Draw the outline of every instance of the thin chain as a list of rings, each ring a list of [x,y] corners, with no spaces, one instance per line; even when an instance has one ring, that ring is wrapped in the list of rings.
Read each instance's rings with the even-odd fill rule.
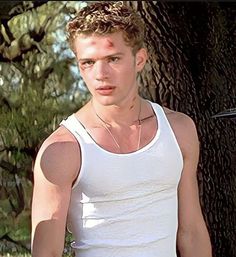
[[[120,153],[121,153],[121,148],[119,144],[113,135],[106,123],[107,122],[105,122],[101,119],[97,113],[96,112],[96,116],[102,121],[104,125],[102,126],[105,128],[112,138],[114,142]]]
[[[137,150],[141,149],[140,148],[141,137],[142,127],[140,117],[138,119],[139,135],[138,138],[138,143],[136,151]],[[141,106],[141,102],[140,105]],[[141,109],[141,107],[139,108]]]
[[[113,141],[121,154],[121,151],[122,153],[121,148],[119,144],[114,136],[108,126],[112,127],[111,124],[110,124],[101,118],[96,111],[94,107],[92,99],[91,100],[91,104],[95,114],[97,117],[101,122],[103,126],[107,131],[113,140]],[[141,137],[141,133],[142,129],[140,117],[141,113],[141,99],[140,101],[140,105],[138,117],[138,125],[139,131],[137,147],[136,151],[137,150],[140,148]]]

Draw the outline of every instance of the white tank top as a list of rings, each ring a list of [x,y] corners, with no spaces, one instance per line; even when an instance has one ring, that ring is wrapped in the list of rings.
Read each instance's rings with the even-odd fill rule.
[[[72,233],[75,240],[71,245],[75,249],[76,257],[176,257],[176,238],[178,223],[178,208],[177,189],[183,166],[183,158],[178,143],[163,110],[158,104],[150,103],[157,117],[158,129],[155,136],[150,143],[135,152],[124,154],[112,153],[100,147],[90,136],[82,125],[73,114],[61,123],[75,136],[81,147],[82,164],[79,175],[73,187],[68,214],[67,228]]]

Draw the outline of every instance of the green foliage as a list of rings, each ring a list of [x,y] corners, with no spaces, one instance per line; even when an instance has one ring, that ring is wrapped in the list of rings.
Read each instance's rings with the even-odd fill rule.
[[[30,9],[14,17],[8,21],[8,25],[14,38],[2,54],[3,58],[9,58],[9,61],[0,63],[0,171],[0,217],[1,221],[0,232],[0,244],[5,246],[0,248],[0,255],[4,252],[8,253],[20,252],[20,248],[26,251],[30,245],[30,216],[32,189],[32,168],[34,159],[41,143],[52,131],[56,129],[63,118],[80,108],[87,101],[88,94],[76,69],[76,63],[74,57],[68,49],[64,28],[67,20],[82,3],[61,1],[51,1],[35,9]],[[12,243],[19,244],[19,248],[12,248]],[[7,241],[11,242],[7,248]]]

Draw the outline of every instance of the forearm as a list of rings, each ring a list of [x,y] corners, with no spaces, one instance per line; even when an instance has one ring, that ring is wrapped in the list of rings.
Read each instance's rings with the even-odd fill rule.
[[[179,231],[178,236],[178,250],[180,254],[180,257],[212,257],[212,250],[209,236],[208,232],[206,228],[202,228],[201,230],[198,230],[194,232],[183,232]]]
[[[37,225],[37,226],[35,230],[32,234],[32,247],[31,251],[32,253],[32,257],[61,257],[63,253],[64,245],[65,231],[64,226],[61,225],[61,223],[55,220],[46,220],[41,222]]]

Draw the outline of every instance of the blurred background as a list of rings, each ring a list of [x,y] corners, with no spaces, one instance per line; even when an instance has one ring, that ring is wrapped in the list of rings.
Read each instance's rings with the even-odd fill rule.
[[[33,176],[32,169],[35,157],[41,143],[58,125],[61,120],[69,114],[79,109],[84,103],[88,95],[85,85],[80,79],[73,53],[68,48],[65,31],[66,22],[85,3],[81,2],[55,1],[17,1],[1,2],[0,13],[1,17],[0,54],[0,176],[0,254],[9,253],[17,255],[29,252],[30,246],[30,216]]]

